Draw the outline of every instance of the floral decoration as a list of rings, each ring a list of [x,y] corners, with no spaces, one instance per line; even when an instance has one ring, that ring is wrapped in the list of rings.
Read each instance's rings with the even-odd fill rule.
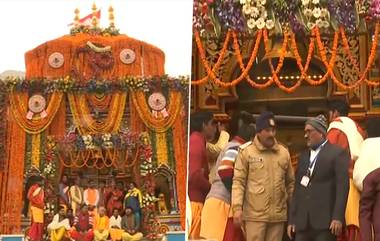
[[[80,25],[70,29],[70,34],[74,36],[81,33],[96,35],[109,36],[116,36],[120,34],[119,31],[119,29],[115,29],[117,28],[111,26],[103,29],[104,28],[89,26],[84,25]]]
[[[272,19],[268,16],[268,12],[266,8],[267,1],[265,0],[240,0],[240,2],[242,6],[242,11],[245,16],[246,16],[247,26],[250,32],[251,31],[257,29],[263,29],[265,28],[269,30],[273,29],[275,25],[274,20]]]
[[[63,78],[53,79],[48,79],[44,78],[27,80],[23,78],[15,77],[5,77],[4,79],[0,79],[0,88],[4,89],[7,91],[13,90],[20,91],[26,91],[30,89],[41,89],[44,94],[55,92],[63,92],[67,93],[72,92],[97,93],[103,93],[108,94],[117,91],[140,91],[147,92],[154,91],[158,83],[163,88],[179,91],[188,96],[189,78],[188,76],[170,77],[165,75],[163,76],[151,76],[147,77],[129,76],[123,77],[116,80],[91,80],[84,84],[69,76]]]
[[[338,1],[334,0],[329,0],[328,3],[328,9],[330,12],[334,12],[333,18],[335,18],[339,26],[343,26],[346,30],[346,31],[350,33],[354,33],[356,29],[357,20],[356,5],[355,0],[342,0]]]
[[[217,0],[216,8],[215,9],[221,25],[223,29],[231,29],[236,31],[241,32],[244,30],[245,24],[245,19],[242,13],[242,10],[239,4],[235,3],[237,2],[233,0]]]
[[[302,0],[302,5],[301,9],[306,20],[306,27],[310,30],[316,27],[323,29],[326,29],[330,27],[330,21],[329,23],[330,15],[330,14],[328,10],[320,1],[321,0]]]

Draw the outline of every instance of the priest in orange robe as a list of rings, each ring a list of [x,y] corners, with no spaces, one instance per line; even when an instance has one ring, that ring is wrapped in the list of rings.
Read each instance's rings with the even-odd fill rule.
[[[96,208],[98,207],[99,200],[100,198],[98,189],[96,189],[95,181],[91,180],[88,182],[89,186],[84,192],[84,203],[89,206],[90,211],[91,210],[95,210],[96,212]]]
[[[34,184],[30,187],[27,194],[27,198],[30,203],[31,219],[31,225],[29,230],[28,235],[31,241],[41,241],[43,237],[44,221],[44,201],[43,178],[35,176],[32,180]]]
[[[353,170],[355,162],[358,158],[360,150],[360,146],[365,137],[365,133],[355,121],[348,117],[349,110],[349,106],[344,100],[334,100],[329,103],[329,119],[330,123],[327,136],[329,142],[340,146],[348,151],[351,157],[349,166],[350,188],[348,197],[345,217],[347,226],[346,230],[338,240],[344,241],[348,240],[353,241],[357,241],[359,237],[359,208],[360,194],[353,181]]]

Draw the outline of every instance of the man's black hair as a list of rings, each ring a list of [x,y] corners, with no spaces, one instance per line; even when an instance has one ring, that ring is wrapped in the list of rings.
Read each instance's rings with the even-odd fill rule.
[[[348,116],[349,110],[349,106],[347,102],[343,100],[337,99],[335,100],[333,100],[329,101],[328,106],[328,110],[331,111],[336,111],[338,112],[340,116]]]
[[[213,119],[213,114],[210,112],[196,112],[192,114],[191,113],[190,122],[190,131],[191,133],[195,131],[201,132],[203,128],[203,124],[207,124],[209,121]]]
[[[380,117],[372,117],[368,119],[367,124],[367,130],[368,138],[371,138],[380,137]]]

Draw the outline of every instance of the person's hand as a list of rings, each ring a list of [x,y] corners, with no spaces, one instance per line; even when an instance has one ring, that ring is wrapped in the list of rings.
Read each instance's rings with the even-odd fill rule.
[[[237,210],[239,211],[234,212],[233,217],[233,221],[236,226],[241,226],[242,224],[242,210]]]
[[[341,234],[342,230],[342,222],[341,222],[337,220],[332,220],[331,225],[330,223],[330,228],[329,228],[332,234],[336,236],[339,236]]]
[[[225,124],[224,124],[220,122],[218,122],[218,130],[219,132],[227,130],[226,129]]]
[[[287,233],[288,237],[292,240],[294,238],[293,235],[295,232],[295,225],[290,224],[290,225],[287,226]]]

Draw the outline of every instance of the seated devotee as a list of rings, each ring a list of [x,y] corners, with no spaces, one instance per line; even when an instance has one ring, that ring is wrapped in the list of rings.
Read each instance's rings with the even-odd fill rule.
[[[142,201],[142,195],[141,191],[137,188],[135,183],[133,182],[132,181],[129,185],[129,189],[125,197],[124,202],[124,208],[129,207],[131,208],[135,217],[135,219],[136,223],[140,224],[140,216]]]
[[[110,217],[106,216],[106,209],[102,206],[101,208],[100,206],[98,213],[95,217],[94,224],[94,233],[95,241],[104,241],[108,239],[109,233],[109,218]]]
[[[48,232],[50,233],[51,241],[60,241],[68,237],[68,232],[71,228],[69,220],[66,216],[66,210],[65,206],[60,205],[58,212],[54,217],[52,221],[47,227]]]
[[[70,225],[71,228],[74,224],[74,222],[75,214],[74,216],[73,211],[70,207],[68,210],[67,208],[66,217],[68,218]]]
[[[123,230],[121,228],[121,223],[122,219],[120,215],[119,216],[119,212],[118,208],[113,210],[113,214],[110,218],[110,235],[112,240],[114,241],[118,241],[122,239]]]
[[[92,241],[94,236],[92,228],[92,219],[88,211],[88,206],[84,204],[83,204],[81,208],[81,210],[77,215],[74,220],[74,229],[72,230],[70,235],[73,240],[78,241]]]
[[[95,212],[96,212],[96,207],[98,206],[100,195],[99,197],[99,192],[96,188],[95,182],[93,180],[89,180],[88,184],[88,188],[84,191],[84,203],[89,206],[89,209],[94,211]],[[95,210],[93,210],[94,208]]]
[[[123,228],[122,240],[125,241],[137,241],[142,239],[143,235],[141,232],[137,232],[139,231],[140,224],[136,222],[136,220],[134,216],[135,215],[132,208],[127,206],[125,210],[125,214],[122,219],[121,224],[122,230]]]
[[[60,205],[63,205],[67,207],[65,208],[69,208],[71,206],[69,202],[70,196],[68,181],[68,176],[65,174],[64,174],[61,179],[61,181],[59,184],[59,201]]]

